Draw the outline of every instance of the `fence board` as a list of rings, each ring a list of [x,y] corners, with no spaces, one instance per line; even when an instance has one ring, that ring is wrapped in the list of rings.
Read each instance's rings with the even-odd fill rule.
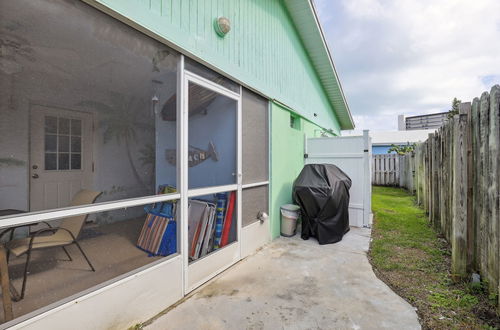
[[[488,148],[489,114],[489,92],[485,92],[481,95],[480,102],[480,153],[481,157],[480,176],[481,181],[480,194],[480,231],[480,241],[482,245],[480,252],[479,270],[481,274],[487,274],[488,271],[487,266],[488,243],[487,232],[488,222],[487,213],[488,203],[487,194],[488,184],[487,180],[488,166]]]
[[[444,127],[441,132],[440,149],[441,147],[440,154],[440,166],[441,170],[440,181],[440,206],[439,204],[440,212],[440,229],[441,233],[446,233],[446,218],[447,216],[446,211],[448,207],[447,199],[446,195],[447,191],[447,181],[448,177],[447,160],[447,148],[445,148],[445,144],[447,140],[447,129],[448,128]]]
[[[471,102],[460,103],[459,110],[460,114],[466,115],[466,137],[465,142],[466,164],[466,171],[465,175],[467,182],[466,211],[466,228],[467,258],[466,256],[467,264],[467,269],[468,271],[472,270],[474,248],[473,247],[473,215],[472,211],[473,205],[473,194],[472,157],[472,131],[471,108]]]
[[[499,129],[500,116],[499,112],[500,102],[500,86],[497,85],[492,88],[490,92],[489,132],[488,141],[488,192],[488,214],[489,218],[488,235],[488,282],[497,285],[490,286],[490,293],[494,294],[498,294],[499,276],[499,270],[500,266],[498,262],[499,256],[499,231],[500,227],[499,223],[500,219],[499,206],[499,164],[500,159],[499,154],[499,142],[500,138]]]
[[[480,203],[481,181],[480,177],[481,167],[481,159],[479,149],[480,144],[479,119],[479,109],[480,105],[479,98],[475,97],[473,100],[471,109],[472,151],[472,165],[474,170],[472,170],[472,179],[473,185],[472,189],[473,199],[473,218],[474,228],[473,239],[474,245],[473,268],[479,269],[480,245],[478,244],[479,238],[479,232],[480,216],[481,212]]]
[[[454,150],[454,169],[453,182],[454,188],[453,195],[453,218],[451,243],[452,249],[452,272],[456,279],[462,278],[466,275],[467,253],[467,247],[466,243],[467,233],[467,180],[466,176],[467,172],[467,151],[466,143],[467,137],[466,133],[467,129],[467,115],[461,114],[453,118],[453,124],[455,143],[453,144]]]

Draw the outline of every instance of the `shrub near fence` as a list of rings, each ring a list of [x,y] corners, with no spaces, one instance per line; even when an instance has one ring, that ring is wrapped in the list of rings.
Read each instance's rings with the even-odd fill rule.
[[[500,291],[500,171],[499,163],[500,159],[499,147],[500,141],[500,85],[495,85],[490,92],[484,92],[480,98],[475,98],[472,103],[462,103],[459,108],[459,112],[434,134],[430,134],[426,142],[416,145],[415,152],[399,157],[400,185],[415,193],[419,204],[428,212],[430,222],[436,230],[440,231],[452,246],[452,270],[457,279],[465,277],[469,272],[479,272],[487,284],[490,294],[498,298]]]

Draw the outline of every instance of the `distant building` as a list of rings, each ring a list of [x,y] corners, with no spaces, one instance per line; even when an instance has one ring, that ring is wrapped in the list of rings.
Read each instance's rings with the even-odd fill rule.
[[[398,115],[398,131],[422,130],[431,129],[436,129],[442,126],[448,119],[448,112],[441,112],[443,113],[438,113],[406,117],[403,115]]]
[[[402,146],[407,144],[411,144],[425,141],[430,133],[434,133],[436,129],[430,129],[426,130],[398,131],[370,131],[369,136],[371,137],[372,145],[372,155],[383,154],[387,154],[392,145]],[[354,136],[363,134],[358,131],[342,131],[342,136]]]
[[[392,145],[402,146],[407,144],[411,144],[425,141],[430,133],[434,133],[436,129],[428,129],[424,130],[400,131],[374,131],[369,133],[372,139],[372,154],[387,154]]]

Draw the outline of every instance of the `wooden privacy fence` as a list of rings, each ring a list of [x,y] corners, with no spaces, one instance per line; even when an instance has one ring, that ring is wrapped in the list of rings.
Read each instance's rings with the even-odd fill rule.
[[[455,277],[461,278],[472,272],[479,272],[487,284],[491,295],[498,297],[500,293],[500,199],[499,195],[500,183],[499,149],[500,139],[500,85],[495,85],[489,93],[485,92],[471,103],[460,103],[459,112],[434,134],[430,134],[425,142],[417,145],[414,152],[400,157],[398,165],[400,170],[400,185],[415,193],[419,204],[428,212],[430,222],[436,230],[442,233],[452,246],[452,270]]]
[[[413,177],[414,165],[411,157],[407,157],[395,154],[381,154],[372,156],[372,184],[375,185],[398,186],[406,188],[413,191]]]
[[[400,184],[399,156],[396,154],[383,154],[379,155],[372,155],[372,184],[377,185],[399,186]]]

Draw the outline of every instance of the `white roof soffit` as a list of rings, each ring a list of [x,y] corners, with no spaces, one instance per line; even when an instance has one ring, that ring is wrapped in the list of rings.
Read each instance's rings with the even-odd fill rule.
[[[353,129],[355,125],[341,85],[340,80],[336,71],[333,59],[330,52],[312,0],[284,0],[286,6],[304,45],[320,79],[324,89],[334,109],[339,120],[341,129]]]

